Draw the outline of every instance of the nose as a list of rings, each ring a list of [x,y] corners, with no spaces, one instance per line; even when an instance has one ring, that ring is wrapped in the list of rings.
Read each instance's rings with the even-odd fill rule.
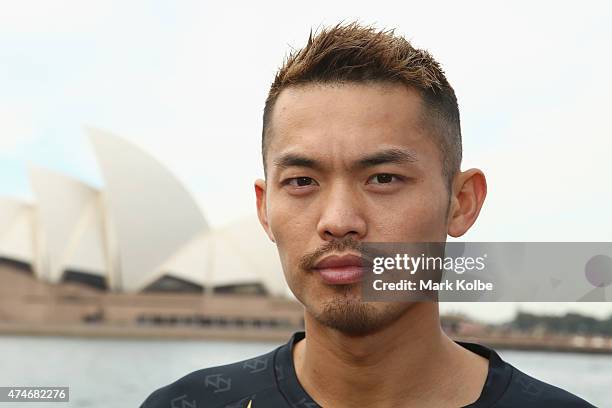
[[[356,192],[352,191],[349,186],[338,185],[330,188],[321,204],[322,206],[321,215],[317,227],[317,231],[320,237],[326,241],[330,241],[343,238],[351,234],[356,239],[362,239],[366,236],[367,230],[367,223],[363,216],[362,208],[363,198],[359,198]]]

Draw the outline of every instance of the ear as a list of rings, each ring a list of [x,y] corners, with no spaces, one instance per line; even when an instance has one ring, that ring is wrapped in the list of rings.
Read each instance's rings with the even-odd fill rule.
[[[486,179],[482,171],[478,169],[468,169],[470,170],[458,173],[453,182],[453,191],[448,216],[448,234],[453,237],[459,237],[465,234],[474,223],[478,216],[483,205],[487,191]]]
[[[267,214],[266,191],[266,184],[265,180],[257,179],[254,184],[256,199],[257,212],[258,218],[261,224],[269,238],[273,242],[275,242],[275,239],[271,231],[269,226]]]

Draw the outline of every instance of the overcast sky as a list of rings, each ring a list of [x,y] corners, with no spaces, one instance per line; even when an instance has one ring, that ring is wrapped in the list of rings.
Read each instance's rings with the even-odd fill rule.
[[[612,183],[610,101],[612,90],[612,58],[610,54],[612,7],[609,2],[472,2],[310,1],[288,5],[284,2],[124,1],[19,1],[1,1],[0,26],[0,195],[33,200],[27,178],[26,163],[61,171],[99,187],[104,185],[83,127],[95,126],[128,138],[168,166],[195,196],[213,227],[254,212],[253,180],[263,175],[259,150],[262,106],[274,73],[290,49],[302,47],[311,28],[353,20],[383,28],[395,28],[418,47],[427,49],[441,62],[459,98],[464,142],[464,168],[479,167],[486,173],[490,192],[477,224],[463,239],[477,241],[612,241]],[[612,304],[537,305],[530,308],[555,312],[578,308],[602,316],[612,312]],[[488,319],[509,316],[516,305],[470,305],[462,307]]]

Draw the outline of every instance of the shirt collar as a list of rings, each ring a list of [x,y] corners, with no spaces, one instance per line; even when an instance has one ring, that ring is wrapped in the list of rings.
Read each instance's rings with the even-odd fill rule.
[[[275,371],[280,390],[292,407],[301,408],[321,408],[318,404],[308,395],[299,382],[293,360],[293,351],[295,343],[305,338],[305,331],[300,331],[294,333],[286,344],[280,347],[277,353],[275,363]],[[489,360],[489,367],[486,381],[478,400],[463,408],[483,408],[492,406],[502,396],[510,382],[512,370],[512,366],[503,361],[495,351],[482,345],[465,342],[455,342],[461,346]]]

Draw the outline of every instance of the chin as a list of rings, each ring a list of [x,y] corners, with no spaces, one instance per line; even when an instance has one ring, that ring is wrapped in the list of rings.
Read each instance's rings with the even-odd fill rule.
[[[317,321],[323,325],[350,336],[362,336],[374,333],[387,327],[401,317],[405,311],[409,308],[409,305],[398,303],[361,302],[360,297],[348,292],[346,295],[334,296],[324,302],[317,305],[316,309],[316,313],[311,313]]]

